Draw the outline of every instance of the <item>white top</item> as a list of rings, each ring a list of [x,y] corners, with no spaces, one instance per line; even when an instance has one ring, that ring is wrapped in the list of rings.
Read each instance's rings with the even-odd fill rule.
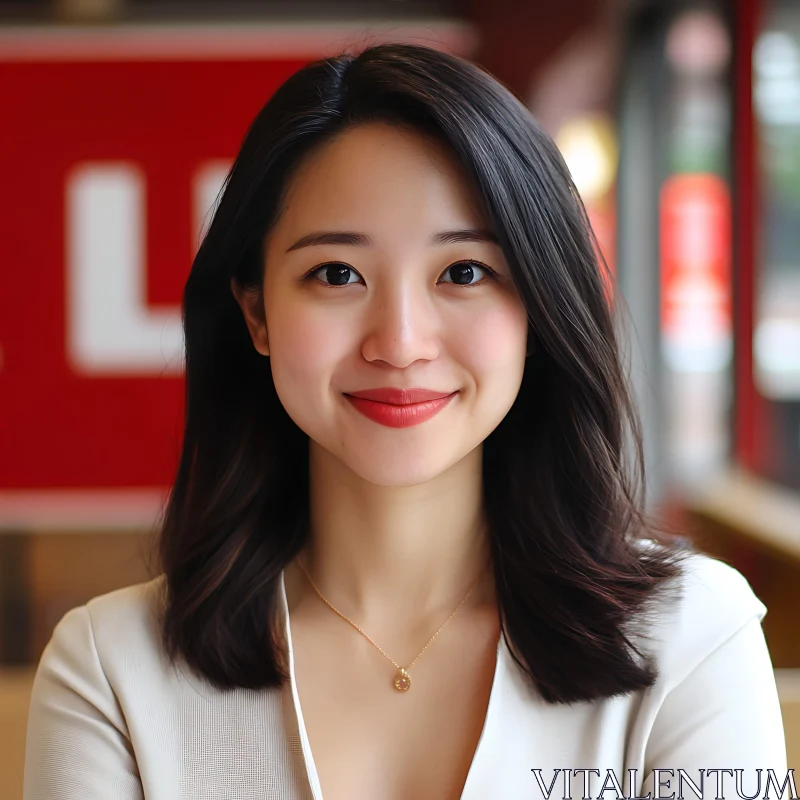
[[[298,698],[285,587],[281,579],[281,596],[290,660],[291,683],[282,689],[218,691],[184,669],[172,669],[162,653],[155,613],[161,578],[100,596],[66,614],[56,628],[39,664],[33,687],[27,737],[24,800],[178,800],[278,798],[282,800],[323,800]],[[595,769],[601,773],[572,773],[570,796],[581,799],[586,776],[591,797],[616,798],[635,795],[678,796],[678,768],[697,784],[703,769],[743,769],[743,794],[754,794],[758,768],[765,771],[759,797],[763,797],[769,768],[782,784],[787,768],[783,727],[773,670],[760,623],[767,610],[738,570],[702,554],[691,556],[683,595],[648,624],[651,651],[657,657],[661,675],[652,688],[599,702],[556,706],[545,704],[523,678],[501,637],[486,719],[461,800],[527,800],[546,797],[538,786],[536,768],[546,789],[558,774],[551,800],[562,800],[566,770]],[[717,773],[705,775],[706,797],[737,798],[733,778],[722,773],[723,791],[716,793]],[[674,777],[661,772],[662,790],[656,792],[653,768],[672,769]],[[622,796],[607,782],[612,773],[621,784]],[[683,797],[696,798],[690,785],[683,783]]]

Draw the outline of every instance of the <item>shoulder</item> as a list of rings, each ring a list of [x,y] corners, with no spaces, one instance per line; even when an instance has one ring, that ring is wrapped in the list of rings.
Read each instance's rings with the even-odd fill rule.
[[[129,586],[95,597],[87,602],[85,607],[96,636],[113,637],[120,634],[121,627],[126,637],[149,638],[158,627],[161,611],[163,607],[165,586],[164,576],[162,575],[149,581]]]
[[[89,623],[95,636],[110,637],[123,637],[149,635],[157,623],[163,601],[164,581],[163,575],[148,581],[132,585],[92,598],[84,605],[73,608],[64,615],[58,623],[54,632],[60,634],[66,629],[77,627]]]
[[[754,619],[760,622],[768,612],[766,606],[756,595],[746,578],[734,567],[720,560],[701,553],[691,553],[685,559],[681,576],[661,592],[645,614],[648,620],[645,635],[652,653],[656,656],[659,673],[659,683],[667,691],[679,683],[704,660]]]
[[[59,621],[42,656],[42,667],[59,662],[63,664],[72,663],[76,669],[82,666],[86,669],[94,667],[109,677],[121,668],[134,663],[164,668],[167,658],[162,654],[160,630],[160,613],[163,606],[164,579],[160,576],[149,581],[125,587],[91,599],[86,604],[71,609]]]

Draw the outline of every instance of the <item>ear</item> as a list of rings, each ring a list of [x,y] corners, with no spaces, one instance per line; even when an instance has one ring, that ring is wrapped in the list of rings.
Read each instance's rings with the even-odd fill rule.
[[[262,295],[260,291],[253,289],[244,289],[235,278],[232,278],[230,284],[232,292],[243,313],[254,347],[261,355],[269,356],[268,336]]]

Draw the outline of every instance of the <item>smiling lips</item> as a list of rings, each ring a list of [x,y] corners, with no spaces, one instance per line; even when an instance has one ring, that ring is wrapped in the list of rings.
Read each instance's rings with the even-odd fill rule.
[[[447,393],[425,389],[399,389],[387,387],[348,393],[344,396],[363,414],[374,421],[389,427],[402,428],[419,424],[431,418],[447,405],[458,392]]]

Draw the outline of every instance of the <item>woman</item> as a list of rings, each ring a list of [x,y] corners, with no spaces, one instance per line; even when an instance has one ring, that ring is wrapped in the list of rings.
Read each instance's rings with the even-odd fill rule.
[[[26,761],[25,798],[416,798],[500,799],[597,796],[610,771],[624,796],[670,791],[653,768],[682,769],[697,783],[700,768],[744,768],[744,791],[752,794],[757,768],[786,772],[782,725],[770,658],[759,623],[766,610],[737,571],[653,530],[641,512],[641,442],[619,355],[610,284],[597,260],[585,213],[558,151],[512,95],[481,69],[440,52],[408,45],[384,45],[310,65],[290,78],[264,107],[247,134],[185,288],[187,411],[183,453],[159,540],[163,576],[95,599],[64,616],[42,658],[33,690]]]

